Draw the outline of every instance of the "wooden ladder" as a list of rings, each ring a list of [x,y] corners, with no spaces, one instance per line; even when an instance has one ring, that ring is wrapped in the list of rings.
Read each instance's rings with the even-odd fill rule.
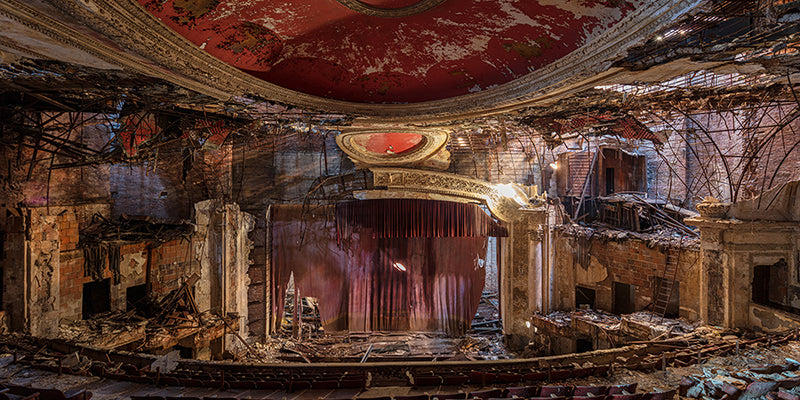
[[[672,297],[676,281],[678,269],[678,263],[680,256],[680,250],[674,247],[670,247],[667,249],[665,265],[660,284],[656,289],[656,291],[653,302],[653,314],[661,317],[660,323],[665,318],[671,297]]]

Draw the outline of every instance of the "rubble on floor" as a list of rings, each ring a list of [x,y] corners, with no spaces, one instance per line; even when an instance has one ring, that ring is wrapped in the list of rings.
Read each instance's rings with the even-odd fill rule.
[[[747,334],[741,336],[726,335],[727,341],[735,343],[735,347],[725,355],[704,357],[699,363],[679,367],[680,361],[676,358],[666,362],[668,366],[659,371],[647,372],[625,369],[617,369],[616,374],[624,375],[647,386],[680,386],[679,395],[682,397],[712,399],[734,399],[777,398],[779,390],[795,396],[800,395],[800,361],[800,342],[794,340],[788,341],[767,339],[755,342],[744,340]],[[720,340],[720,330],[702,329],[703,333],[693,335],[706,340]],[[793,398],[782,394],[780,398],[788,400]],[[662,369],[658,361],[655,368]]]
[[[160,299],[151,299],[130,311],[111,311],[95,315],[91,318],[77,321],[61,321],[58,338],[74,344],[102,349],[119,349],[158,354],[170,351],[177,346],[193,349],[208,347],[211,340],[221,337],[230,327],[237,323],[238,317],[232,314],[223,318],[209,311],[199,312],[190,289],[198,280],[196,273],[180,286]]]
[[[255,343],[254,346],[262,356],[257,358],[249,357],[247,361],[260,362],[376,362],[399,361],[485,360],[511,359],[514,355],[506,350],[501,334],[481,335],[468,334],[465,338],[453,338],[437,333],[387,332],[372,332],[368,333],[333,334],[304,339],[300,341],[289,338],[270,338],[262,343]]]
[[[258,355],[240,355],[246,360],[256,362],[368,362],[406,360],[430,361],[435,360],[494,360],[514,358],[513,354],[506,349],[501,332],[502,328],[499,316],[499,302],[497,293],[483,292],[470,332],[464,338],[452,338],[440,333],[398,332],[351,332],[347,334],[326,332],[322,329],[316,299],[309,297],[301,298],[302,313],[296,318],[294,314],[294,290],[289,287],[284,302],[284,317],[277,335],[253,346],[258,350]],[[295,326],[298,322],[302,328],[298,331]]]
[[[0,381],[18,385],[91,390],[97,399],[120,398],[119,391],[124,387],[126,394],[159,393],[163,396],[212,396],[235,398],[261,398],[334,399],[475,392],[528,385],[566,387],[636,384],[638,395],[680,389],[681,397],[720,398],[728,391],[743,393],[738,399],[763,398],[791,400],[797,388],[800,346],[796,332],[781,336],[761,336],[746,332],[731,332],[710,327],[697,329],[690,334],[658,342],[673,344],[667,347],[638,345],[626,350],[602,351],[499,363],[476,362],[422,363],[409,367],[407,362],[382,363],[374,367],[324,364],[278,366],[180,361],[180,366],[172,372],[158,374],[150,364],[132,365],[133,355],[107,353],[91,359],[78,354],[60,355],[42,344],[42,340],[15,334],[0,345]],[[305,378],[268,390],[245,388],[256,375],[297,374],[301,376],[349,376],[351,370],[358,376],[368,375],[356,387],[327,389],[323,392],[313,386],[298,386]],[[692,365],[682,365],[681,357],[675,349],[684,345],[682,353],[699,355]],[[61,359],[60,367],[44,368],[43,360],[56,357]],[[396,373],[396,368],[404,369],[415,378]],[[211,384],[198,386],[184,385],[183,381]],[[201,382],[194,375],[207,377],[211,381]],[[460,383],[443,384],[443,377]],[[116,362],[119,356],[129,357],[127,362]],[[421,383],[432,379],[440,382],[433,385]],[[313,385],[326,384],[330,381],[311,381]],[[655,365],[647,359],[664,361]],[[80,370],[75,365],[90,366]],[[255,383],[271,383],[256,379]],[[233,387],[238,382],[243,388]]]
[[[658,337],[667,338],[687,334],[695,331],[696,326],[682,319],[675,319],[665,318],[646,311],[641,311],[620,316],[607,313],[600,310],[581,309],[568,312],[562,311],[555,311],[545,315],[537,314],[533,317],[542,324],[554,325],[559,330],[569,327],[576,328],[575,321],[584,321],[609,332],[617,332],[627,335],[633,340],[646,340]]]

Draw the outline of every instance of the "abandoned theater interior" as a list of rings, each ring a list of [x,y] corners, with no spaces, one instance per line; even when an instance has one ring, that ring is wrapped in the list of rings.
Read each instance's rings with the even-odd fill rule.
[[[800,0],[0,0],[0,399],[254,399],[405,400],[526,398],[627,400],[696,399],[800,399]]]

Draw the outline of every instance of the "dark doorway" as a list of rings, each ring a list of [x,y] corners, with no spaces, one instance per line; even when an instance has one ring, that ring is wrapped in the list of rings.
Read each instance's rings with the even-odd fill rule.
[[[174,349],[179,351],[179,357],[185,359],[191,359],[195,358],[195,352],[193,348],[179,346],[175,346]]]
[[[770,274],[770,270],[771,266],[760,265],[754,267],[753,275],[752,294],[752,302],[764,305],[769,305]]]
[[[143,302],[147,295],[146,284],[131,286],[126,289],[126,311],[129,311],[140,308]]]
[[[576,340],[576,353],[579,353],[593,351],[594,349],[593,343],[591,339],[579,338],[577,339]]]
[[[595,309],[596,290],[578,286],[576,286],[575,293],[575,308],[578,309],[582,308],[582,304],[587,306],[591,309]]]
[[[779,309],[796,314],[800,313],[800,310],[791,306],[789,299],[789,277],[788,264],[782,259],[774,265],[759,265],[753,267],[752,296],[752,302],[763,305]]]
[[[605,195],[609,195],[615,192],[615,177],[614,168],[606,168],[605,173]]]
[[[101,281],[94,281],[83,284],[83,294],[82,315],[83,319],[88,319],[92,316],[110,310],[110,279],[105,279]]]
[[[612,291],[613,297],[612,312],[616,314],[629,314],[635,312],[635,291],[636,287],[634,285],[626,284],[614,281]]]

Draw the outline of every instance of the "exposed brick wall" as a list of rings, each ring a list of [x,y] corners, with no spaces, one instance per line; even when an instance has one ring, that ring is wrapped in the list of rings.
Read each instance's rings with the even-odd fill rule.
[[[575,285],[596,290],[596,308],[612,311],[613,295],[612,290],[614,282],[635,285],[635,309],[640,310],[651,304],[655,280],[663,276],[667,258],[667,249],[652,246],[648,242],[635,238],[630,238],[620,241],[608,241],[594,236],[586,242],[576,239],[573,235],[557,231],[555,238],[555,307],[561,309],[571,309],[575,307]],[[699,291],[700,251],[683,247],[679,252],[677,280],[680,284],[679,298],[682,316],[692,319],[699,318]],[[580,254],[589,251],[588,265],[581,265]]]
[[[79,225],[76,214],[73,212],[65,212],[59,215],[58,214],[59,228],[59,236],[61,243],[61,251],[64,252],[70,251],[76,249],[79,241]]]
[[[60,280],[59,284],[61,297],[60,318],[77,319],[82,318],[83,285],[93,280],[92,276],[85,276],[83,249],[78,246],[80,228],[85,228],[90,219],[84,207],[53,207],[50,212],[58,214],[59,228],[58,237],[61,244]],[[151,285],[154,294],[161,296],[174,289],[178,288],[183,278],[199,272],[199,263],[195,260],[192,251],[193,242],[178,239],[152,247]],[[119,285],[111,285],[111,309],[125,310],[126,304],[127,288],[145,283],[148,242],[123,244],[120,248],[121,263],[120,267],[121,281]],[[106,259],[103,274],[103,279],[113,279]]]
[[[263,337],[267,334],[267,320],[266,315],[268,308],[268,290],[267,286],[268,282],[267,273],[269,269],[267,255],[267,224],[265,211],[256,210],[248,211],[255,216],[255,224],[254,229],[250,232],[249,237],[253,244],[250,253],[250,259],[251,263],[248,269],[248,274],[250,282],[248,289],[248,329],[251,335]]]
[[[74,250],[67,252],[61,252],[61,273],[60,288],[61,302],[60,317],[74,320],[81,319],[82,315],[82,307],[83,285],[93,279],[84,275],[84,259],[82,250]],[[110,271],[104,271],[104,277],[110,277]]]
[[[191,276],[194,272],[200,275],[200,264],[194,259],[194,255],[192,251],[194,244],[194,240],[190,241],[177,239],[153,248],[152,255],[151,280],[152,288],[152,292],[157,295],[165,295],[170,291],[179,288],[183,278]]]
[[[800,138],[800,119],[777,131],[774,126],[791,112],[792,106],[765,109],[712,113],[707,113],[675,118],[669,126],[658,127],[668,138],[667,142],[657,150],[652,144],[643,143],[641,149],[648,157],[648,187],[651,195],[670,198],[686,207],[692,207],[706,196],[713,196],[723,201],[732,201],[732,195],[740,199],[752,198],[766,189],[800,178],[800,148],[794,147]],[[757,152],[757,157],[748,164],[749,156]],[[767,143],[767,138],[774,134],[775,139]],[[713,141],[707,135],[713,136]]]

